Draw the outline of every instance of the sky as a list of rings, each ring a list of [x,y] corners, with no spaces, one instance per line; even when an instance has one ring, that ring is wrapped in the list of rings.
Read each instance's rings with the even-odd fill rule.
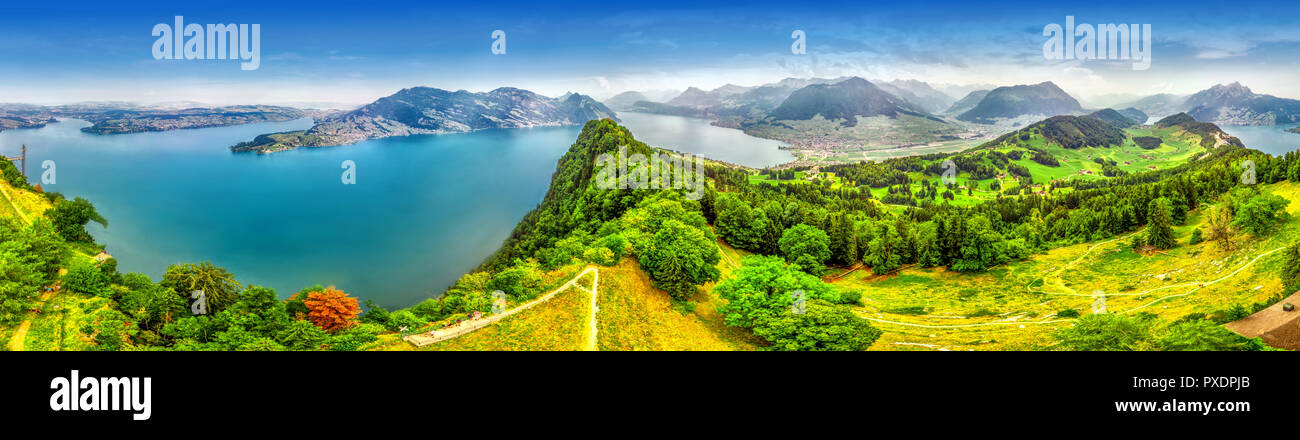
[[[1102,105],[1157,93],[1189,94],[1220,83],[1240,82],[1257,92],[1300,99],[1300,1],[1077,1],[939,2],[916,0],[903,2],[649,2],[307,2],[135,2],[127,6],[110,2],[4,2],[0,15],[0,102],[55,104],[89,101],[127,101],[143,103],[274,104],[325,107],[357,106],[413,85],[482,91],[509,85],[552,96],[575,90],[601,99],[626,90],[679,90],[692,86],[710,89],[726,84],[757,85],[787,78],[858,76],[873,80],[917,79],[936,85],[1011,85],[1052,81],[1087,104]],[[1087,24],[1126,23],[1152,25],[1151,68],[1135,71],[1130,60],[1047,60],[1043,54],[1045,25],[1065,25],[1067,15]],[[153,54],[155,24],[171,24],[178,14],[188,23],[259,24],[260,67],[243,71],[238,60],[157,60]],[[806,33],[806,54],[791,52],[794,30]],[[505,32],[505,54],[492,54],[494,30]]]

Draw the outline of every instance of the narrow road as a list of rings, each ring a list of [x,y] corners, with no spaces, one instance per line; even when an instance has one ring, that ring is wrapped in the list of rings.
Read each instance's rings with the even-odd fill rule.
[[[23,351],[25,347],[25,338],[31,325],[31,318],[29,317],[21,323],[8,343],[8,349],[11,351]],[[11,198],[6,189],[7,185],[0,185],[0,193],[15,213],[23,223],[30,225],[32,222]],[[47,299],[49,295],[47,291],[40,298],[37,307]]]
[[[572,279],[559,287],[532,301],[506,311],[479,319],[465,322],[453,327],[405,336],[403,339],[419,347],[455,338],[485,327],[504,318],[548,301],[558,294],[574,286],[583,277],[589,273],[594,273],[594,279],[592,289],[587,291],[593,292],[593,304],[595,300],[596,284],[599,274],[598,268],[593,265],[589,265]],[[593,307],[589,321],[591,332],[590,341],[594,341],[595,333],[595,311]],[[588,290],[583,287],[577,286],[583,290]]]
[[[31,324],[31,320],[27,319],[20,324],[8,344],[8,351],[24,351],[25,345],[25,338]]]
[[[591,289],[580,286],[575,286],[579,289],[586,291],[590,294],[590,303],[588,321],[588,331],[586,343],[584,347],[584,351],[598,351],[597,336],[597,313],[599,309],[597,302],[598,296],[598,290],[599,272],[598,270],[593,273],[593,279]]]
[[[9,351],[24,351],[25,347],[25,339],[32,323],[32,313],[28,312],[29,317],[22,322],[18,327],[8,344]],[[39,298],[35,306],[38,310],[51,296],[51,292],[44,292]]]
[[[13,210],[19,217],[23,222],[30,225],[32,222],[23,212],[18,206],[12,199],[5,188],[8,185],[0,185],[0,194],[2,194]]]

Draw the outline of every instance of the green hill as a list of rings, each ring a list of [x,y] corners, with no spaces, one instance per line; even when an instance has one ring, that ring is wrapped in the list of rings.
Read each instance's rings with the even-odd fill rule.
[[[1113,109],[1108,108],[1100,110],[1089,115],[1090,116],[1100,119],[1117,128],[1127,128],[1139,124],[1138,122]]]
[[[1025,115],[1043,115],[1047,116],[1082,113],[1082,108],[1076,100],[1050,81],[1037,84],[999,87],[986,94],[974,107],[958,116],[959,120],[978,123],[992,123],[1001,118],[1013,118]]]

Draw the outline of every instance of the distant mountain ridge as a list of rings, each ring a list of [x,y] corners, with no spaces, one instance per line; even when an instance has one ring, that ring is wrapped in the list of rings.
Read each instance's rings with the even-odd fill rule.
[[[973,109],[992,89],[986,90],[977,90],[969,92],[966,96],[956,101],[946,110],[942,113],[949,115],[957,115]]]
[[[637,102],[646,101],[651,101],[644,94],[634,91],[628,91],[613,96],[603,101],[606,106],[616,111],[627,111],[632,109]]]
[[[978,123],[991,123],[1000,118],[1013,118],[1026,115],[1062,115],[1083,113],[1083,109],[1077,100],[1048,80],[1040,84],[999,87],[991,91],[973,108],[957,116],[959,120]]]
[[[105,135],[238,125],[251,123],[287,121],[307,117],[321,117],[332,113],[327,111],[298,109],[290,107],[263,105],[240,105],[216,107],[189,106],[199,103],[175,103],[165,106],[156,105],[146,106],[122,102],[92,102],[54,106],[41,106],[21,104],[0,104],[0,119],[0,128],[32,128],[42,126],[59,118],[75,118],[89,121],[93,125],[80,129],[84,132]]]
[[[912,79],[904,80],[900,79],[891,81],[878,81],[872,82],[882,89],[908,102],[920,110],[933,114],[937,114],[949,108],[955,103],[956,99],[934,88],[925,82]]]
[[[849,77],[834,78],[787,78],[780,81],[751,87],[728,84],[712,90],[704,90],[693,86],[665,102],[655,102],[644,99],[626,110],[649,113],[714,118],[755,117],[775,109],[797,90],[816,84],[832,84],[844,81]],[[875,86],[906,102],[909,108],[926,113],[937,114],[953,104],[954,98],[919,80],[895,80],[891,81],[869,81]],[[624,92],[607,101],[622,104],[632,92]]]
[[[1189,95],[1180,95],[1165,93],[1148,96],[1128,103],[1119,105],[1119,107],[1127,107],[1136,109],[1143,112],[1151,117],[1158,119],[1185,111],[1184,105]]]
[[[405,89],[349,112],[320,121],[304,132],[280,134],[274,147],[253,142],[231,147],[239,150],[276,151],[293,147],[343,145],[369,139],[420,134],[456,133],[495,128],[580,125],[592,119],[617,119],[615,113],[603,104],[585,95],[569,93],[557,98],[551,98],[523,89],[504,87],[485,92],[451,91],[427,87],[415,87]]]
[[[1285,123],[1300,122],[1300,100],[1280,98],[1271,95],[1257,94],[1239,83],[1235,82],[1230,84],[1220,84],[1192,95],[1188,98],[1184,105],[1188,114],[1199,121],[1227,125],[1271,125]]]
[[[907,114],[940,120],[923,111],[913,108],[911,104],[891,94],[858,76],[833,84],[814,84],[795,91],[778,107],[768,114],[774,120],[807,120],[819,115],[829,120],[844,119],[847,126],[856,125],[857,116],[879,116],[896,117],[900,114]]]

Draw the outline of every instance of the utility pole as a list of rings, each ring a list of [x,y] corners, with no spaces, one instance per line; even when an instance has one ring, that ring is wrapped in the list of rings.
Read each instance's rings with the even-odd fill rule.
[[[20,161],[22,162],[18,165],[24,177],[26,179],[25,163],[26,165],[26,147],[24,143],[21,148],[21,156],[15,157],[0,156],[0,158],[11,161]]]

